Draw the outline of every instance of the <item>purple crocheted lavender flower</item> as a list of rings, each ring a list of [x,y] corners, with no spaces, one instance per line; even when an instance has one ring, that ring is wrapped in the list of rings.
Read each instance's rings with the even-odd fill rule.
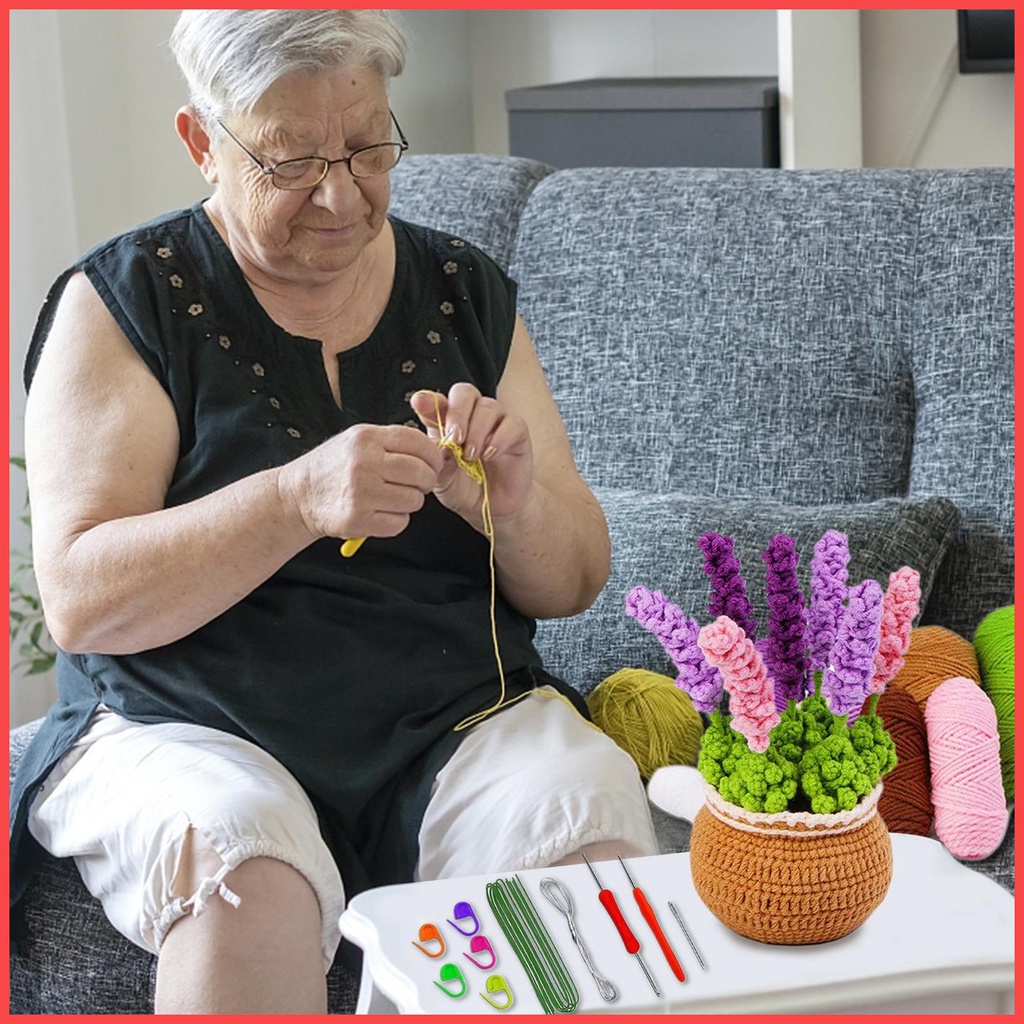
[[[874,660],[878,648],[880,625],[883,607],[883,594],[880,586],[875,580],[868,579],[849,590],[847,604],[840,622],[832,653],[831,664],[823,673],[821,692],[831,710],[838,716],[849,715],[848,724],[852,724],[857,718],[869,692],[870,681],[874,672]]]
[[[626,613],[657,637],[677,668],[676,684],[689,695],[697,711],[711,713],[717,709],[723,697],[723,681],[717,669],[708,664],[697,642],[700,628],[695,620],[690,619],[660,591],[651,592],[640,585],[631,590],[626,599]]]
[[[734,554],[734,539],[709,531],[698,538],[698,545],[705,556],[704,571],[710,578],[712,591],[708,606],[708,613],[715,619],[723,615],[732,619],[752,642],[756,640],[757,623],[752,617],[753,607],[747,597],[745,580],[742,576],[740,562]]]
[[[809,642],[809,659],[811,671],[823,671],[827,668],[843,611],[843,605],[847,592],[847,569],[850,557],[847,536],[837,531],[831,530],[824,534],[815,546],[811,562],[811,598],[807,624],[807,634]]]
[[[806,623],[805,602],[797,574],[799,560],[794,539],[784,534],[777,534],[772,538],[762,556],[766,566],[766,580],[765,589],[769,611],[768,634],[762,652],[766,668],[774,683],[774,697],[777,711],[785,711],[789,700],[800,702],[807,693]]]

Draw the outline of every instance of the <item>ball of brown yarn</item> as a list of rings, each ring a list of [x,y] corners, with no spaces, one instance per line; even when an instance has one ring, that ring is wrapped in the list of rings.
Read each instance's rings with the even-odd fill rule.
[[[943,627],[932,625],[911,630],[909,646],[904,658],[904,664],[889,685],[904,689],[914,697],[923,715],[928,698],[934,690],[949,678],[958,677],[971,679],[980,685],[981,677],[976,651],[970,641]]]
[[[890,687],[879,698],[876,711],[896,747],[897,765],[883,777],[883,789],[879,803],[879,811],[890,832],[927,836],[931,830],[934,814],[931,798],[931,778],[926,725],[922,712],[913,696],[904,689]]]

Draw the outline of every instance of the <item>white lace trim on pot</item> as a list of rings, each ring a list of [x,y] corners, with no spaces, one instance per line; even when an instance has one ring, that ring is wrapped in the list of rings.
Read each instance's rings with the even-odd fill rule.
[[[824,834],[839,834],[861,827],[877,813],[877,805],[884,785],[880,783],[851,810],[827,814],[817,814],[805,811],[797,812],[784,811],[775,813],[751,812],[740,806],[725,801],[714,787],[708,784],[705,791],[705,805],[711,814],[724,823],[743,831],[762,834],[777,834],[795,838],[820,836]]]

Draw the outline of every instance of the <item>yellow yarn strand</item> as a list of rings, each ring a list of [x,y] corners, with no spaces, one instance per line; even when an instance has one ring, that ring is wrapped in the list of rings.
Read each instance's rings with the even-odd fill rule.
[[[435,426],[440,436],[437,442],[438,446],[450,450],[457,465],[482,487],[481,515],[484,534],[489,543],[489,561],[490,583],[489,615],[493,645],[500,683],[499,700],[492,706],[465,718],[454,727],[454,731],[461,731],[481,721],[499,709],[518,701],[532,692],[528,690],[509,700],[505,700],[506,682],[500,651],[496,618],[496,592],[495,537],[487,480],[481,459],[466,461],[462,447],[452,439],[443,436],[438,392],[426,392],[433,396],[435,411]],[[354,555],[367,538],[350,538],[341,545],[341,554],[346,557]]]
[[[495,535],[491,510],[487,478],[480,458],[468,462],[464,457],[462,447],[453,440],[442,436],[438,442],[439,446],[451,451],[457,465],[482,487],[481,514],[484,534],[489,543],[489,562],[490,584],[489,613],[492,639],[500,683],[500,692],[497,702],[490,707],[465,718],[454,727],[454,731],[462,731],[478,723],[499,709],[527,696],[530,691],[526,691],[510,700],[506,700],[506,681],[500,651],[496,618],[496,592]],[[440,412],[438,396],[433,392],[435,407],[435,421],[440,432]]]

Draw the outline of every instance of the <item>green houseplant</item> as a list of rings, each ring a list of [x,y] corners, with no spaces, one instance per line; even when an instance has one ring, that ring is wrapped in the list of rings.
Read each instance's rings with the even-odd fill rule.
[[[35,580],[30,542],[25,550],[11,548],[11,558],[9,587],[10,597],[10,644],[19,657],[12,667],[26,675],[39,675],[52,670],[56,660],[56,648],[47,630],[41,602]],[[19,521],[30,530],[31,518],[27,495],[24,511]],[[14,455],[10,460],[11,464],[20,470],[25,471],[25,459]]]

